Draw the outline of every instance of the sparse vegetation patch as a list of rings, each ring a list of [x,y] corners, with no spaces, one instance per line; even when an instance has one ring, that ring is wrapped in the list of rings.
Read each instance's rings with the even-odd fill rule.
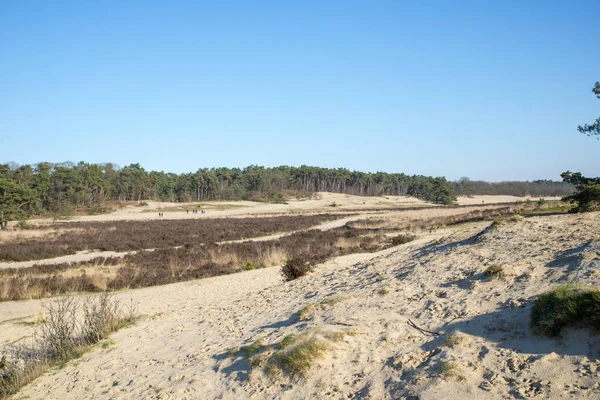
[[[558,336],[561,332],[563,328],[571,326],[588,327],[596,330],[600,329],[600,289],[594,286],[562,285],[540,295],[535,299],[531,316],[531,325],[534,332],[549,336]]]
[[[497,279],[503,277],[504,273],[504,268],[503,266],[499,264],[493,263],[488,266],[485,272],[488,278],[491,279]]]
[[[0,398],[6,398],[17,392],[19,388],[29,383],[53,366],[64,366],[68,361],[79,357],[114,331],[134,322],[137,317],[133,307],[128,310],[124,309],[116,298],[109,294],[103,294],[80,303],[71,297],[60,298],[47,306],[47,315],[38,328],[30,345],[6,347],[0,357]]]

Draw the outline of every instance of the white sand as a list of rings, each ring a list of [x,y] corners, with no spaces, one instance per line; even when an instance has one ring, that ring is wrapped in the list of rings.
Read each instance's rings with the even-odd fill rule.
[[[373,197],[353,196],[335,193],[316,193],[318,199],[304,200],[290,199],[287,204],[274,204],[245,201],[201,202],[207,214],[195,214],[182,211],[168,211],[173,208],[190,209],[200,203],[173,203],[146,201],[146,206],[127,205],[110,213],[97,215],[75,216],[63,221],[104,221],[127,220],[142,220],[157,219],[159,211],[163,210],[165,219],[215,218],[235,216],[245,216],[265,214],[305,213],[310,212],[334,212],[356,210],[388,209],[409,207],[432,206],[436,205],[413,197],[401,196],[387,196]],[[524,197],[506,196],[475,196],[471,197],[459,197],[456,202],[460,205],[473,205],[505,203],[512,203],[528,200]],[[51,223],[51,219],[34,219],[29,222],[34,224],[45,223]],[[546,197],[545,200],[561,200],[557,197]],[[539,198],[531,198],[533,202]],[[331,206],[335,201],[336,207]]]
[[[600,243],[597,233],[600,229],[600,213],[540,217],[487,229],[484,222],[422,235],[418,241],[377,253],[341,257],[319,266],[313,274],[284,284],[276,267],[197,281],[117,293],[122,300],[133,299],[146,317],[140,322],[111,336],[114,344],[105,349],[99,347],[63,368],[51,371],[23,389],[16,398],[44,399],[149,398],[174,399],[258,399],[361,398],[384,399],[414,398],[429,399],[571,398],[600,399],[600,384],[598,380],[600,336],[586,330],[568,330],[560,340],[533,336],[528,325],[532,297],[556,284],[567,282],[600,284]],[[323,359],[311,368],[306,378],[289,381],[284,376],[273,380],[259,368],[252,369],[246,356],[229,357],[226,350],[264,339],[265,346],[277,343],[286,335],[317,327],[323,329],[354,328],[358,333],[332,345]],[[20,325],[22,316],[31,321],[43,310],[40,301],[0,302],[0,346],[30,334],[33,328]],[[344,297],[336,305],[319,307],[310,320],[298,321],[298,311],[303,307],[334,295]],[[488,281],[482,273],[490,262],[504,265],[506,278]],[[455,332],[462,334],[462,342],[454,347],[442,345],[446,336]],[[441,375],[442,362],[453,362],[456,367],[454,376]],[[421,328],[442,333],[441,337],[424,334],[406,324],[409,319]]]

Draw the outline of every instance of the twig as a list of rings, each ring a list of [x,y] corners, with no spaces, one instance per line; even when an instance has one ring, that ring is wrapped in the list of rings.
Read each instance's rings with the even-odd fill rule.
[[[408,325],[413,328],[417,330],[426,335],[435,336],[443,335],[441,333],[437,332],[429,331],[419,327],[411,320],[409,319],[407,322]]]

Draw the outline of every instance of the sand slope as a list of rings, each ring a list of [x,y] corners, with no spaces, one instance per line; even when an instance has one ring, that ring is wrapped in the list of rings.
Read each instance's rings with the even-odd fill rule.
[[[146,317],[135,326],[113,334],[114,344],[105,349],[98,348],[62,369],[50,372],[23,389],[16,398],[75,399],[113,398],[210,399],[278,398],[287,399],[310,398],[435,399],[566,398],[599,398],[600,336],[585,330],[569,330],[560,340],[533,336],[528,327],[532,297],[554,285],[567,282],[600,284],[600,243],[597,234],[600,228],[600,213],[593,214],[538,217],[494,227],[481,223],[425,234],[414,242],[374,254],[350,255],[327,262],[310,275],[289,283],[282,282],[278,269],[265,269],[191,282],[118,293],[123,300],[132,299]],[[263,338],[265,345],[277,343],[288,333],[304,332],[312,328],[335,331],[350,328],[356,333],[334,343],[305,379],[269,378],[261,368],[251,368],[249,358],[239,353],[230,358],[228,350]],[[33,317],[42,310],[40,301],[0,304],[0,346],[32,331],[9,318]],[[336,304],[318,306],[310,318],[300,322],[298,312],[309,303],[315,303],[338,295]],[[491,262],[503,264],[507,274],[503,280],[487,280],[482,272]],[[452,347],[444,344],[446,336],[457,332],[462,339]],[[422,329],[442,334],[430,335],[408,325],[408,319]],[[450,376],[442,374],[446,362],[455,366]]]

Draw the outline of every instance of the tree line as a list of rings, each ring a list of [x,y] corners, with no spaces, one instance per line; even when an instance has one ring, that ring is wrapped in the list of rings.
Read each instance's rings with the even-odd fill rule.
[[[84,162],[74,163],[57,163],[42,162],[32,165],[0,164],[0,215],[5,221],[23,219],[29,216],[48,213],[65,214],[74,209],[85,209],[91,212],[102,211],[106,206],[106,201],[134,201],[153,200],[175,202],[184,202],[214,200],[247,200],[281,202],[288,196],[309,197],[315,192],[331,192],[362,196],[374,196],[393,195],[410,196],[440,204],[450,204],[455,201],[457,194],[561,195],[572,190],[570,185],[545,181],[492,184],[462,179],[458,182],[449,182],[445,178],[382,172],[368,173],[340,168],[335,169],[306,166],[280,166],[271,168],[254,165],[243,168],[202,168],[193,173],[178,174],[159,171],[147,171],[139,164],[133,164],[120,168],[111,163],[93,164]]]

